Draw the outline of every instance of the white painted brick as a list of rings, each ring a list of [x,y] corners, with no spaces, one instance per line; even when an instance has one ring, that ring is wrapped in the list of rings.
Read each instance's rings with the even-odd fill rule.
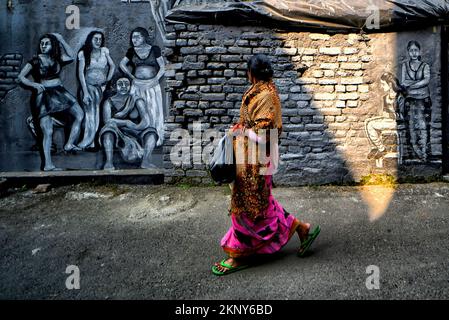
[[[345,108],[346,106],[346,102],[344,101],[338,100],[340,101],[336,101],[336,107],[339,108]]]
[[[359,99],[359,94],[356,92],[352,92],[354,93],[349,93],[339,94],[338,97],[339,100],[355,100]]]
[[[320,64],[320,66],[321,69],[334,70],[339,68],[339,64],[337,63],[324,63]]]
[[[321,79],[317,82],[321,85],[334,85],[338,84],[338,81],[335,79]]]
[[[349,92],[354,92],[358,90],[358,87],[355,85],[350,85],[346,86],[346,91]]]
[[[318,70],[316,71],[315,71],[312,73],[313,77],[318,78],[322,78],[324,75],[323,71]]]
[[[342,78],[341,80],[341,84],[349,85],[356,84],[363,84],[364,82],[364,81],[363,77],[349,77],[345,78]]]
[[[314,55],[318,53],[318,49],[310,48],[305,48],[301,47],[299,48],[298,49],[298,54],[300,55],[304,54],[302,55]]]
[[[357,107],[358,105],[358,101],[348,101],[347,104],[348,107],[353,108]]]
[[[362,56],[361,59],[362,62],[371,62],[373,60],[372,56],[364,55],[366,56]]]
[[[334,93],[315,93],[314,95],[314,99],[317,100],[335,100],[336,96],[336,94]]]
[[[353,54],[357,54],[359,51],[359,49],[357,48],[344,48],[344,54],[349,55]]]
[[[305,78],[301,78],[297,80],[296,81],[297,84],[315,84],[317,83],[317,79],[313,78],[309,78],[303,77]]]
[[[302,61],[314,61],[314,56],[312,56],[306,55],[302,57],[301,60]]]
[[[341,53],[341,48],[337,47],[332,47],[328,48],[326,47],[324,48],[320,48],[319,52],[322,54],[329,55],[340,55]]]
[[[349,70],[359,70],[363,67],[361,63],[342,63],[341,66],[342,69]]]
[[[295,48],[277,48],[275,51],[275,55],[286,55],[293,56],[297,54],[297,49]]]
[[[336,85],[335,88],[336,92],[342,92],[342,93],[346,92],[346,86],[342,85]]]
[[[361,93],[368,93],[369,91],[369,85],[359,85],[358,87],[358,91]]]
[[[328,40],[330,39],[330,35],[324,34],[311,34],[309,35],[310,39],[315,40]]]

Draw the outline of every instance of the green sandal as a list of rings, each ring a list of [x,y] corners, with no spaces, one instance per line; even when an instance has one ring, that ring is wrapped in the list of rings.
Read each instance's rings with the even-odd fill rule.
[[[212,269],[213,274],[217,275],[218,276],[223,276],[229,274],[245,269],[249,267],[249,265],[245,265],[234,267],[230,265],[225,263],[226,259],[225,259],[220,262],[220,264],[221,266],[228,269],[228,270],[223,272],[218,270],[217,267],[218,266],[213,266]]]
[[[298,256],[300,257],[304,257],[305,254],[308,250],[314,241],[318,236],[320,234],[321,230],[320,226],[317,226],[312,233],[309,234],[307,239],[301,243],[301,245],[298,251]]]

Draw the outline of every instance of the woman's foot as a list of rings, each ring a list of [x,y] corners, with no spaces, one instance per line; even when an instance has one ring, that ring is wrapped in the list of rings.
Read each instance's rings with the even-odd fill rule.
[[[316,226],[312,232],[310,232],[310,224],[308,224],[309,226],[309,230],[307,235],[305,239],[303,238],[302,238],[300,247],[298,251],[298,256],[301,257],[305,257],[309,249],[313,243],[319,235],[321,231],[321,230],[320,226]],[[301,238],[303,235],[302,233]]]
[[[46,172],[57,171],[62,171],[62,169],[58,168],[53,165],[47,165],[44,167],[44,171]]]
[[[112,171],[116,170],[116,169],[113,164],[107,164],[109,163],[105,164],[103,170]]]
[[[216,275],[221,276],[225,275],[241,270],[245,269],[249,267],[249,265],[243,263],[242,259],[229,258],[229,259],[219,262],[215,263],[212,269],[212,272]]]
[[[310,232],[311,226],[311,224],[309,223],[300,223],[296,230],[297,233],[302,244],[306,239],[307,239]]]
[[[68,145],[64,146],[64,150],[67,152],[79,151],[83,151],[81,150],[83,149],[75,145],[71,144],[66,144]]]
[[[237,260],[233,258],[228,258],[224,263],[233,267],[238,267],[239,265],[238,261]],[[229,271],[229,268],[224,267],[221,262],[218,262],[214,264],[219,272],[224,272]]]

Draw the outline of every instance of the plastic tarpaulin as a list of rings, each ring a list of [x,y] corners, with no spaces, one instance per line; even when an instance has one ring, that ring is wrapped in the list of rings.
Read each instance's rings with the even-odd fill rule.
[[[363,30],[367,32],[382,32],[387,30],[391,31],[413,27],[419,27],[425,25],[436,25],[449,22],[449,0],[354,0],[350,1],[320,0],[289,1],[285,0],[272,0],[250,1],[239,0],[229,1],[207,0],[178,0],[168,14],[166,21],[174,23],[191,23],[237,25],[259,25],[273,27],[277,29],[325,29],[331,31],[348,31]]]

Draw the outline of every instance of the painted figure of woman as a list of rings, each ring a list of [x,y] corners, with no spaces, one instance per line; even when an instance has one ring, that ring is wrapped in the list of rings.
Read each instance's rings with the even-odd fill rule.
[[[166,33],[165,18],[167,15],[168,11],[171,6],[171,1],[169,0],[151,0],[150,3],[152,13],[156,23],[157,29],[159,30],[162,40],[165,41],[166,39]]]
[[[397,121],[403,121],[403,111],[404,99],[402,95],[404,89],[399,83],[398,79],[391,73],[388,72],[383,74],[380,79],[382,89],[385,93],[382,100],[382,115],[370,118],[365,121],[365,131],[368,138],[372,145],[372,149],[368,155],[368,159],[379,159],[385,156],[387,152],[386,148],[382,139],[382,132],[386,130],[397,130]]]
[[[430,96],[429,86],[431,73],[430,66],[426,63],[421,61],[421,47],[419,43],[415,41],[409,41],[407,48],[410,60],[402,64],[402,70],[401,85],[406,88],[405,107],[406,120],[408,128],[408,138],[416,156],[423,162],[427,161],[430,154],[430,133],[431,111],[432,104]]]
[[[78,140],[80,132],[80,127],[84,114],[75,97],[66,90],[63,85],[60,78],[60,74],[64,66],[73,62],[75,58],[75,54],[71,47],[67,44],[61,35],[57,34],[46,34],[40,38],[38,52],[36,56],[27,63],[19,75],[19,79],[23,84],[36,90],[36,97],[34,102],[43,136],[43,151],[45,163],[44,167],[44,171],[58,170],[54,165],[51,158],[51,148],[52,144],[54,119],[59,116],[67,112],[74,118],[71,128],[70,136],[64,148],[65,152],[82,150],[74,144]],[[30,73],[34,81],[27,78]]]
[[[278,160],[278,150],[277,139],[273,138],[272,134],[277,138],[282,131],[282,120],[281,103],[277,89],[272,79],[273,70],[267,56],[257,55],[250,58],[248,65],[248,76],[252,85],[243,97],[239,123],[230,129],[228,135],[237,137],[234,146],[237,161],[236,166],[236,177],[232,190],[231,207],[230,211],[231,215],[232,226],[221,241],[222,248],[229,257],[217,263],[212,267],[212,271],[215,275],[222,276],[240,270],[249,266],[256,255],[276,253],[282,249],[297,232],[301,243],[298,253],[302,258],[321,231],[318,226],[311,233],[311,225],[300,221],[282,207],[275,199],[272,194],[272,176]],[[250,157],[250,143],[265,150],[266,157],[260,158],[256,161],[252,161]],[[239,160],[238,154],[243,155],[244,161]],[[273,146],[270,140],[276,140]]]
[[[83,149],[91,149],[95,147],[95,136],[99,128],[100,118],[100,105],[102,101],[106,83],[111,80],[115,71],[115,65],[110,56],[109,50],[104,46],[105,42],[105,38],[103,33],[99,31],[93,31],[88,36],[84,45],[78,55],[78,74],[81,86],[81,94],[80,94],[85,115],[84,120],[84,135],[82,140],[78,146]]]
[[[156,133],[153,137],[154,142],[151,151],[157,146],[162,146],[164,138],[164,111],[160,81],[165,72],[165,63],[158,46],[153,46],[149,44],[150,36],[147,30],[143,28],[137,28],[131,32],[131,46],[126,55],[122,60],[120,64],[121,69],[132,81],[130,93],[144,100],[146,108],[151,120],[151,127],[156,128]]]
[[[103,146],[106,154],[105,170],[114,170],[113,157],[114,147],[119,149],[124,160],[128,162],[134,162],[141,159],[141,167],[146,168],[155,167],[151,163],[152,146],[154,143],[154,136],[158,136],[155,128],[151,126],[151,119],[148,113],[144,100],[135,96],[130,94],[130,90],[131,84],[129,78],[123,77],[117,80],[116,85],[116,94],[107,100],[103,107],[103,116],[105,124],[100,133],[100,142]]]

